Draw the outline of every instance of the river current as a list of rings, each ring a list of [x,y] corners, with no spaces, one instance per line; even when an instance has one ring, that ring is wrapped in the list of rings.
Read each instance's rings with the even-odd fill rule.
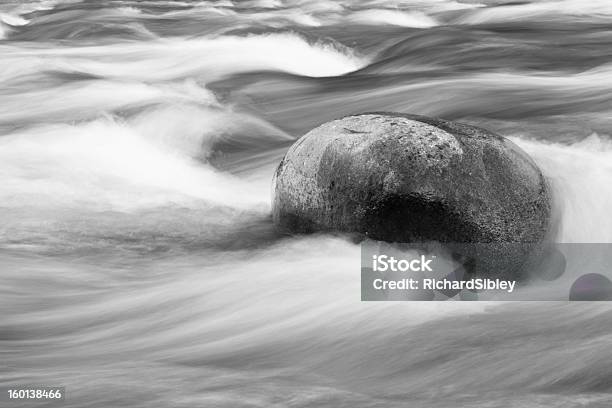
[[[396,111],[440,117],[482,126],[510,138],[532,156],[554,188],[558,243],[612,243],[612,3],[605,0],[496,1],[447,0],[47,1],[0,1],[0,386],[32,384],[67,387],[66,407],[504,407],[610,407],[612,309],[604,303],[360,302],[360,246],[339,235],[281,236],[273,229],[270,213],[271,176],[290,143],[315,126],[343,115],[371,111]]]

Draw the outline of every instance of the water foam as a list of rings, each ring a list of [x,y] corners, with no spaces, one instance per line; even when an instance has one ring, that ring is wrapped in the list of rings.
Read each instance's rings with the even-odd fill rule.
[[[17,15],[10,14],[6,13],[0,13],[0,40],[6,38],[10,32],[13,27],[17,27],[27,25],[29,21]]]
[[[241,209],[268,208],[270,171],[264,171],[243,179],[219,172],[206,163],[206,158],[220,139],[234,133],[251,135],[253,145],[261,144],[264,139],[279,140],[288,137],[261,120],[230,111],[185,105],[178,105],[147,111],[127,121],[110,117],[73,125],[65,124],[45,125],[13,133],[0,139],[0,159],[2,163],[0,200],[1,206],[18,207],[23,206],[50,207],[79,206],[95,210],[114,209],[126,210],[180,203],[187,205],[195,201]]]
[[[591,19],[595,19],[599,18],[608,19],[612,16],[612,3],[606,0],[596,0],[587,2],[580,0],[556,0],[552,1],[529,2],[483,8],[460,17],[456,22],[466,24],[477,24],[506,22],[527,21],[531,19],[548,20],[558,16],[587,17]]]
[[[551,183],[555,200],[555,209],[560,215],[560,230],[556,240],[560,242],[575,243],[612,243],[612,219],[609,214],[612,197],[612,142],[609,137],[594,134],[584,140],[571,144],[546,143],[513,137],[515,142],[528,152],[536,161]]]
[[[361,68],[367,61],[352,54],[350,50],[330,43],[308,43],[305,39],[293,34],[270,34],[241,37],[235,36],[223,36],[215,38],[199,38],[195,39],[175,38],[146,42],[64,48],[19,48],[11,46],[2,47],[3,59],[2,64],[9,66],[14,75],[21,75],[18,68],[23,67],[26,71],[39,70],[54,70],[80,73],[109,78],[133,79],[143,81],[164,81],[199,76],[209,81],[237,73],[260,70],[272,70],[313,77],[340,75]],[[2,80],[8,80],[12,77],[3,76]]]
[[[422,12],[415,11],[409,12],[393,10],[379,9],[371,9],[369,10],[356,11],[348,15],[347,20],[354,23],[378,25],[383,24],[417,28],[428,28],[438,25],[438,21]]]

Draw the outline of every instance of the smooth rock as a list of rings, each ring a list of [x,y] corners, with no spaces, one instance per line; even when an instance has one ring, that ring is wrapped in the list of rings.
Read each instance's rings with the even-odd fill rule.
[[[507,139],[481,128],[443,120],[411,115],[388,113],[372,113],[346,117],[323,124],[304,135],[289,150],[277,168],[274,179],[273,218],[278,227],[293,232],[336,231],[359,234],[372,239],[391,242],[422,242],[431,241],[461,243],[539,243],[545,238],[549,228],[551,206],[549,188],[541,172],[528,155]],[[516,254],[505,254],[524,257],[523,250]]]

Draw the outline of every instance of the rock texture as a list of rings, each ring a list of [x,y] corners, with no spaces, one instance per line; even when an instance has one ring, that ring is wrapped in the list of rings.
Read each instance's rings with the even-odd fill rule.
[[[273,217],[278,226],[293,232],[336,231],[362,234],[372,239],[394,242],[417,242],[430,241],[464,243],[534,243],[542,241],[547,233],[551,209],[549,193],[545,179],[533,161],[509,140],[483,129],[468,125],[418,116],[387,113],[373,113],[346,117],[326,123],[309,132],[292,146],[278,167],[274,182]]]
[[[541,240],[546,231],[550,213],[548,189],[541,173],[529,157],[510,141],[483,129],[436,119],[396,114],[365,114],[343,118],[327,123],[311,131],[294,144],[279,165],[275,175],[274,219],[280,225],[299,232],[310,232],[318,230],[334,230],[362,233],[374,239],[405,242],[428,239],[452,242],[533,242]]]

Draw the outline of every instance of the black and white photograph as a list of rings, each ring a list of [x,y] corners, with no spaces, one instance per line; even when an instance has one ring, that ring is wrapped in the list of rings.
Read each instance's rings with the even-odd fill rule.
[[[0,407],[141,408],[611,408],[612,401],[612,0],[0,0]]]

